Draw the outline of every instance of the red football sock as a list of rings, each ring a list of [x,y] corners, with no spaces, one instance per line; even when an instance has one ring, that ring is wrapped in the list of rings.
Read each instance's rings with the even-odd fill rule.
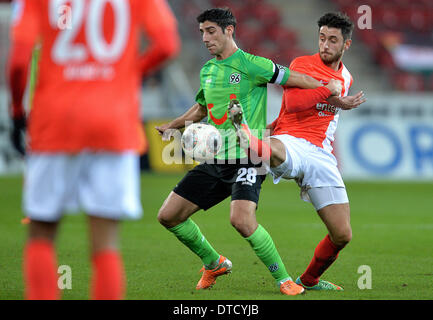
[[[337,258],[338,254],[342,247],[337,247],[331,240],[328,233],[325,238],[320,241],[315,250],[314,255],[312,259],[305,272],[300,276],[302,283],[306,286],[313,286],[317,284],[321,275],[322,275]]]
[[[242,125],[242,130],[248,135],[249,141],[249,149],[254,155],[259,157],[262,161],[267,162],[269,162],[272,152],[271,146],[269,144],[258,138],[253,135],[252,134],[247,125],[243,124]]]
[[[55,250],[53,245],[50,241],[41,239],[35,239],[28,242],[24,250],[23,264],[25,288],[25,299],[30,300],[53,300],[60,299],[60,291],[57,284],[57,264]]]
[[[124,296],[124,284],[125,286],[124,272],[122,259],[119,253],[114,250],[104,250],[93,255],[92,260],[93,264],[92,287],[91,298],[94,300],[121,300]]]

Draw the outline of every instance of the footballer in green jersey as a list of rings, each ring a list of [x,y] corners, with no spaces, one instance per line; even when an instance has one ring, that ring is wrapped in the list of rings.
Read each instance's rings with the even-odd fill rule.
[[[289,78],[290,72],[288,68],[280,66],[268,59],[247,53],[238,48],[232,55],[225,59],[214,58],[206,63],[200,71],[200,88],[196,96],[197,103],[206,107],[208,123],[219,129],[223,139],[223,146],[217,158],[222,159],[245,158],[246,154],[236,143],[236,134],[227,114],[227,107],[232,99],[237,99],[243,107],[243,117],[247,124],[257,132],[258,137],[262,139],[262,134],[266,127],[267,83],[285,84]]]
[[[230,223],[249,244],[258,257],[270,272],[282,294],[287,295],[301,294],[305,288],[296,284],[289,275],[269,233],[256,221],[256,210],[262,183],[266,175],[257,171],[257,165],[249,161],[243,161],[247,156],[236,144],[235,139],[232,145],[224,145],[223,151],[216,156],[220,159],[236,159],[235,163],[228,161],[218,161],[213,164],[203,163],[190,170],[172,191],[162,205],[158,213],[158,221],[171,232],[186,246],[201,259],[203,265],[201,278],[197,284],[195,289],[207,289],[214,285],[217,277],[231,272],[232,266],[231,261],[217,252],[207,240],[190,217],[200,209],[207,210],[231,195],[230,214]],[[157,127],[158,132],[165,138],[167,130],[183,128],[186,123],[199,122],[208,116],[208,122],[222,131],[227,142],[235,133],[227,113],[231,99],[239,101],[244,109],[244,117],[248,123],[250,129],[256,129],[260,131],[266,127],[266,83],[274,83],[308,89],[316,88],[322,85],[313,78],[278,65],[268,59],[249,54],[238,48],[234,39],[236,20],[229,8],[215,8],[204,11],[197,18],[203,43],[214,58],[205,64],[200,73],[200,88],[196,97],[196,103],[182,115],[170,122]]]

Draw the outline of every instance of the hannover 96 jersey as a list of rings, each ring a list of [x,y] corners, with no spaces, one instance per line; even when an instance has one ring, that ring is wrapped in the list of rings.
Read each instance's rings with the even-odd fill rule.
[[[223,60],[211,59],[202,67],[200,74],[200,88],[196,96],[196,101],[207,108],[208,116],[208,123],[219,129],[223,139],[223,145],[216,159],[227,159],[246,158],[246,153],[236,144],[236,134],[227,113],[230,100],[236,99],[241,103],[243,110],[243,118],[255,136],[262,138],[266,125],[267,83],[286,84],[290,73],[288,68],[277,65],[268,59],[250,54],[238,49],[234,54]]]

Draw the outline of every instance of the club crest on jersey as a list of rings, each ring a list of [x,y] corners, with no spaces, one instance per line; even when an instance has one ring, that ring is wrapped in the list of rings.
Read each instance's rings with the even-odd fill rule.
[[[231,84],[239,84],[241,80],[241,74],[237,73],[233,73],[230,75],[229,82]]]

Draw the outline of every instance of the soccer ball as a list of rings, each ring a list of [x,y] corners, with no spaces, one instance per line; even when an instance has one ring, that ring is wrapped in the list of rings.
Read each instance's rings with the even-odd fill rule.
[[[214,126],[206,124],[200,123],[195,123],[188,126],[185,130],[181,138],[181,144],[184,151],[187,156],[199,162],[204,162],[204,161],[213,159],[220,149],[222,144],[222,138],[220,133]]]

